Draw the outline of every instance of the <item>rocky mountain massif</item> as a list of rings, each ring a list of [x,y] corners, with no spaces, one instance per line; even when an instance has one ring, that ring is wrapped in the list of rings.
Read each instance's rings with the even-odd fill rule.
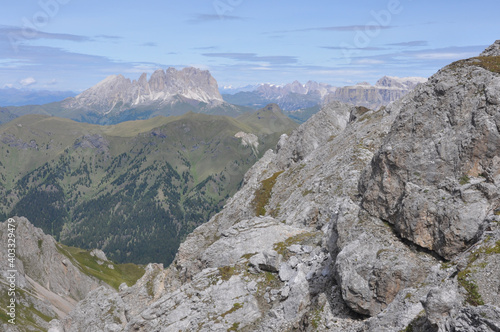
[[[237,116],[249,110],[248,108],[227,104],[222,98],[218,90],[218,84],[208,71],[201,70],[191,67],[180,70],[169,68],[165,71],[161,69],[155,71],[148,81],[146,72],[142,74],[138,80],[130,80],[121,75],[113,75],[78,95],[61,101],[42,105],[15,107],[3,107],[0,111],[13,116],[20,116],[30,114],[42,114],[67,118],[82,122],[101,124],[115,124],[126,121],[151,118],[157,116],[181,115],[191,111],[210,114]]]
[[[96,248],[103,250],[113,261],[143,263],[155,262],[169,264],[173,259],[181,240],[198,225],[205,222],[222,207],[227,199],[237,191],[245,173],[267,149],[276,145],[282,133],[291,132],[297,125],[283,114],[275,104],[237,118],[191,113],[176,117],[157,117],[149,120],[126,122],[112,126],[97,126],[54,117],[31,115],[18,118],[0,127],[0,216],[3,220],[12,215],[25,216],[36,226],[65,244],[89,249]]]
[[[283,135],[275,151],[268,151],[245,175],[243,187],[226,204],[224,209],[194,231],[180,247],[175,259],[165,271],[161,265],[149,264],[146,274],[132,287],[121,286],[118,293],[103,287],[92,291],[65,319],[52,321],[50,331],[430,331],[500,331],[500,40],[478,57],[456,62],[444,68],[403,98],[378,111],[337,103],[329,104],[289,136]]]
[[[303,122],[310,118],[313,114],[319,111],[321,105],[327,104],[333,101],[340,101],[358,106],[362,106],[373,109],[377,109],[399,99],[416,87],[419,83],[424,83],[427,79],[418,77],[411,77],[401,78],[384,76],[373,86],[366,82],[358,84],[354,86],[336,87],[327,84],[310,81],[303,85],[297,81],[283,86],[264,84],[258,86],[252,91],[244,91],[232,94],[224,94],[223,96],[226,101],[237,105],[242,105],[250,107],[261,107],[270,102],[278,104],[291,117],[297,121]]]

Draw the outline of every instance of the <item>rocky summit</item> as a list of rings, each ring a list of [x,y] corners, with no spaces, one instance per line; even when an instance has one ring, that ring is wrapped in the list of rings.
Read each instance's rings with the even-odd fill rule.
[[[282,136],[275,150],[270,150],[246,173],[242,187],[211,220],[195,229],[181,245],[173,263],[167,269],[152,263],[134,286],[121,285],[118,292],[104,286],[93,290],[64,318],[51,321],[49,331],[436,331],[500,331],[500,40],[478,57],[456,62],[444,68],[403,98],[375,111],[338,102],[329,104],[291,134]]]
[[[221,104],[223,100],[218,90],[217,82],[208,71],[200,70],[189,66],[179,71],[172,67],[166,70],[158,69],[153,73],[148,82],[146,73],[142,74],[138,80],[132,81],[119,74],[111,76],[73,98],[69,98],[62,103],[64,107],[70,109],[77,109],[84,108],[103,113],[115,112],[135,107],[149,105],[154,103],[161,104],[166,104],[174,102],[176,98],[183,98],[194,103]]]

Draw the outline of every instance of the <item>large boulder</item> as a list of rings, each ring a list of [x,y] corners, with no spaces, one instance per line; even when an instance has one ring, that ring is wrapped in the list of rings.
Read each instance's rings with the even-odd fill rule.
[[[369,168],[361,179],[359,187],[363,199],[362,206],[372,214],[392,224],[399,235],[422,247],[435,251],[447,260],[462,251],[478,239],[487,221],[500,206],[500,136],[500,75],[492,64],[500,64],[499,57],[480,57],[454,63],[446,67],[429,79],[428,83],[419,86],[400,103],[399,114],[382,146],[375,155]]]

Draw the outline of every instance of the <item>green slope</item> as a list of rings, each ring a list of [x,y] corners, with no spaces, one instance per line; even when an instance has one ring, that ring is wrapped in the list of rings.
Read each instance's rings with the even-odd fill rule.
[[[101,126],[41,115],[24,116],[0,126],[0,213],[5,217],[16,215],[26,216],[35,225],[65,244],[83,248],[101,248],[114,261],[139,263],[158,262],[168,264],[172,261],[180,242],[193,228],[206,221],[222,207],[228,197],[236,192],[245,173],[266,150],[274,147],[282,133],[291,131],[297,126],[274,106],[238,118],[192,113],[176,116],[126,122],[110,126]],[[257,156],[250,147],[243,146],[235,134],[241,131],[258,135],[260,144]]]

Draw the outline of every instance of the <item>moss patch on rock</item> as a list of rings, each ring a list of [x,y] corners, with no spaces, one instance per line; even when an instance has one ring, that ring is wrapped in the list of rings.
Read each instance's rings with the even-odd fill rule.
[[[466,293],[466,302],[471,305],[475,306],[484,305],[484,302],[481,297],[478,286],[472,277],[475,268],[485,268],[487,264],[486,262],[475,264],[478,259],[484,256],[495,254],[500,254],[500,240],[495,242],[494,246],[484,246],[478,249],[469,256],[468,263],[465,269],[464,269],[457,274],[457,279],[460,285],[465,289]]]
[[[284,172],[282,171],[274,173],[270,178],[268,178],[262,181],[259,189],[255,191],[255,196],[252,202],[256,216],[263,216],[267,213],[265,208],[269,202],[271,195],[272,190],[276,182],[278,176]]]

